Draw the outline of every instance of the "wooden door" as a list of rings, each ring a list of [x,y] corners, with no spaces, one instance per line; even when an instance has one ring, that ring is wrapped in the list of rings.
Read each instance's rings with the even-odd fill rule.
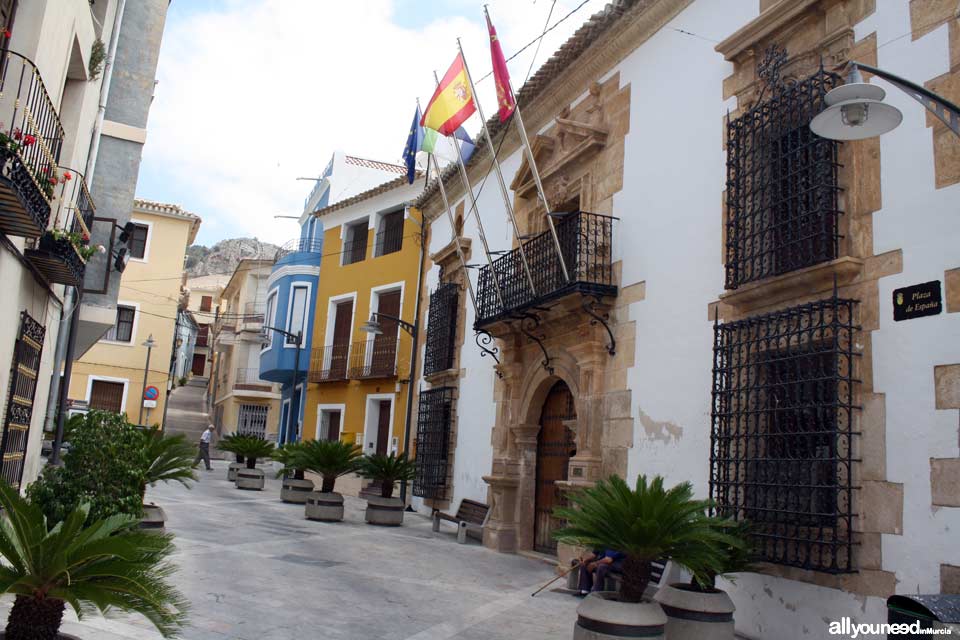
[[[390,431],[391,400],[384,400],[379,402],[378,431],[376,446],[376,453],[382,455],[386,455],[389,447]]]
[[[377,376],[392,376],[395,371],[396,355],[398,336],[398,323],[388,318],[380,317],[380,325],[383,333],[375,336],[373,341],[371,359],[371,374]],[[398,318],[400,313],[401,297],[400,291],[391,291],[393,292],[379,294],[378,312]]]
[[[330,358],[330,377],[334,379],[345,378],[352,328],[353,301],[349,300],[336,305],[332,352]]]
[[[124,387],[123,383],[105,381],[101,380],[93,380],[91,387],[91,393],[89,405],[91,409],[97,409],[119,413],[121,410],[123,399]]]
[[[205,371],[206,363],[206,358],[205,354],[194,354],[193,356],[191,372],[196,376],[203,376]]]
[[[576,418],[572,393],[563,381],[559,381],[551,389],[544,403],[541,415],[537,447],[534,537],[534,550],[545,553],[556,554],[557,544],[551,533],[561,525],[553,514],[554,508],[563,504],[563,496],[556,484],[557,481],[567,480],[569,460],[575,452],[574,434],[565,423]]]

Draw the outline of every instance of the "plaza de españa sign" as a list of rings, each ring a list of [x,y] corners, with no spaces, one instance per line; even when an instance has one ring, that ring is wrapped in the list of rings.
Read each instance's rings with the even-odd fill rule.
[[[894,321],[900,321],[940,314],[942,310],[941,284],[938,280],[893,290],[893,297]]]

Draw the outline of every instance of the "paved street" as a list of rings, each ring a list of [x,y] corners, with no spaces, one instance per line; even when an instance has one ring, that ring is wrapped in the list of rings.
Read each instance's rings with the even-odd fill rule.
[[[529,594],[553,575],[550,566],[536,560],[491,552],[474,541],[458,546],[452,525],[434,535],[428,518],[408,513],[403,528],[374,527],[363,523],[363,500],[349,499],[345,522],[330,524],[304,520],[302,506],[285,504],[279,501],[279,481],[271,479],[263,492],[242,492],[226,481],[226,462],[214,461],[215,471],[201,473],[201,480],[191,491],[178,486],[160,486],[147,498],[164,506],[168,516],[168,528],[177,535],[179,572],[176,581],[192,602],[191,625],[182,636],[189,640],[387,639],[392,640],[545,640],[571,637],[577,599],[547,591],[532,599]],[[111,620],[95,617],[78,624],[71,612],[62,630],[88,640],[159,639],[143,619],[123,617]],[[11,603],[5,598],[3,616]]]

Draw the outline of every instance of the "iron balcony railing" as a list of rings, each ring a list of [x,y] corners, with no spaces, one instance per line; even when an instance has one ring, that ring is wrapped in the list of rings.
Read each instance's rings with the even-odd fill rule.
[[[234,388],[242,390],[258,390],[269,389],[272,383],[260,379],[260,372],[258,368],[237,368],[234,383]]]
[[[0,230],[6,234],[34,238],[41,236],[48,227],[54,190],[59,181],[58,163],[64,139],[64,130],[56,109],[33,62],[18,53],[5,51],[0,59],[0,168]]]
[[[575,212],[561,216],[555,226],[562,254],[570,277],[569,281],[565,280],[551,232],[543,232],[524,242],[523,248],[536,291],[532,292],[519,249],[515,249],[494,260],[492,265],[499,283],[499,296],[490,265],[482,267],[479,274],[477,302],[479,308],[475,328],[482,328],[494,322],[521,314],[527,310],[574,292],[603,296],[616,295],[618,290],[613,278],[612,255],[612,229],[614,217],[595,213]]]
[[[354,342],[351,352],[350,362],[349,377],[354,379],[385,378],[394,377],[397,373],[397,352],[398,340],[397,336],[378,335],[373,339]]]
[[[403,233],[403,224],[392,226],[384,229],[377,233],[375,237],[375,256],[382,256],[400,251],[402,247]]]
[[[317,383],[322,382],[341,381],[347,379],[350,349],[350,343],[323,346],[311,349],[310,369],[308,375],[308,381]]]
[[[279,248],[275,254],[275,261],[279,261],[282,258],[292,253],[302,252],[305,253],[316,253],[318,254],[322,252],[322,239],[300,238],[291,240],[285,243]]]

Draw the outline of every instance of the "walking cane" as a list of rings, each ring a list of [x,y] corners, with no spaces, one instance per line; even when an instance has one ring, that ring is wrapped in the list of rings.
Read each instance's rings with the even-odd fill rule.
[[[539,588],[538,590],[531,594],[531,597],[535,597],[539,593],[558,580],[568,575],[571,571],[580,566],[581,562],[579,559],[565,571],[548,582]]]

